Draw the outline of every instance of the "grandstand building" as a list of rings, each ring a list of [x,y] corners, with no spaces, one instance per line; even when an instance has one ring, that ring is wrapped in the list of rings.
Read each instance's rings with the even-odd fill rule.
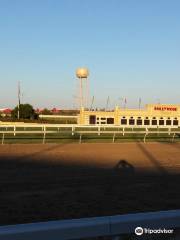
[[[145,109],[129,109],[116,107],[114,111],[99,111],[91,110],[91,111],[81,108],[80,113],[78,117],[78,123],[82,125],[113,125],[125,127],[141,126],[146,127],[150,126],[155,127],[176,127],[180,126],[180,105],[176,105],[154,104],[147,104]]]

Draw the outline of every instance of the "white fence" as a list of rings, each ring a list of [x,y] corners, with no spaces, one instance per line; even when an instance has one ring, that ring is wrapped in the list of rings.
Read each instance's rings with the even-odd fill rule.
[[[54,118],[59,119],[57,118],[62,119],[68,119],[66,118],[71,119],[76,119],[79,117],[76,115],[45,115],[41,114],[40,113],[39,118],[43,119],[50,118],[48,119]]]
[[[142,135],[144,143],[148,135],[155,134],[159,135],[162,134],[170,135],[172,143],[176,135],[180,136],[180,128],[171,126],[170,128],[164,127],[159,128],[150,126],[151,127],[144,127],[136,126],[132,128],[127,127],[123,127],[111,125],[105,125],[101,126],[97,125],[93,126],[89,125],[85,126],[74,124],[38,124],[34,124],[20,123],[15,125],[13,124],[0,124],[0,133],[2,136],[2,144],[4,144],[5,137],[7,134],[17,136],[15,135],[22,134],[30,135],[37,134],[42,134],[42,142],[45,143],[46,138],[47,134],[57,134],[59,135],[64,134],[79,135],[79,140],[80,144],[83,136],[95,134],[99,135],[104,134],[112,136],[112,142],[115,142],[116,137],[120,136],[125,136],[125,134],[135,134]]]
[[[180,228],[180,210],[169,210],[171,211],[166,211],[143,213],[120,215],[103,217],[89,218],[69,220],[65,220],[45,222],[26,224],[3,226],[0,227],[0,240],[63,240],[83,239],[90,238],[108,236],[112,237],[112,239],[123,239],[123,234],[134,234],[136,227],[141,227],[144,229],[160,229],[173,230],[174,234],[172,239],[180,239],[180,235],[178,231]],[[143,233],[143,239],[148,239],[148,234]],[[138,238],[132,238],[135,239],[140,239]],[[169,234],[170,238],[172,236]]]

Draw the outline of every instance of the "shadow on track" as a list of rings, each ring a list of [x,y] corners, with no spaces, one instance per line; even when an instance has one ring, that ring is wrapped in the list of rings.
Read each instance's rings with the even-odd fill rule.
[[[159,172],[160,173],[164,175],[167,175],[168,173],[164,167],[160,165],[159,161],[154,157],[152,153],[147,150],[149,149],[147,149],[145,144],[143,143],[138,142],[137,145],[142,152],[151,162],[156,168]]]
[[[83,163],[78,165],[69,164],[64,161],[53,159],[53,155],[47,162],[47,156],[41,155],[39,151],[39,155],[42,160],[37,162],[33,160],[34,154],[30,154],[23,157],[12,156],[0,158],[0,225],[23,223],[52,220],[99,216],[130,213],[137,212],[176,209],[180,208],[180,194],[179,190],[180,174],[169,175],[160,173],[156,174],[146,171],[140,172],[131,164],[125,159],[120,159],[113,168],[106,169],[94,166],[90,166]],[[47,151],[54,149],[60,145],[47,148]],[[93,160],[93,155],[87,161]]]

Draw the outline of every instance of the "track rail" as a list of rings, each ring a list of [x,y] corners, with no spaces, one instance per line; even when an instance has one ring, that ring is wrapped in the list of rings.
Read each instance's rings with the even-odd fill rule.
[[[176,230],[180,228],[180,210],[172,210],[168,211],[151,212],[132,214],[120,215],[101,217],[79,219],[55,221],[35,223],[4,226],[0,227],[0,239],[5,240],[38,240],[42,239],[47,240],[64,240],[83,239],[87,238],[108,236],[114,239],[123,239],[123,234],[134,234],[135,228],[138,227],[153,229],[172,229],[175,233],[173,239],[179,239],[180,236],[178,231],[176,235]],[[148,237],[147,239],[150,239],[147,233],[143,235]],[[141,239],[139,237],[132,239]],[[158,240],[158,234],[157,237]]]
[[[156,128],[148,127],[150,128],[141,127],[137,126],[132,128],[126,127],[128,128],[124,128],[117,126],[111,126],[107,125],[101,126],[89,126],[74,125],[61,124],[63,125],[55,124],[21,124],[15,125],[9,125],[11,124],[6,125],[0,124],[0,133],[2,136],[2,144],[4,144],[5,137],[8,135],[20,136],[21,135],[28,135],[33,137],[33,135],[39,134],[43,136],[43,143],[45,143],[46,138],[48,134],[55,134],[58,138],[58,136],[73,135],[79,136],[79,142],[82,143],[82,137],[86,135],[90,136],[99,135],[105,136],[106,135],[112,136],[112,142],[115,142],[116,137],[120,136],[124,136],[129,134],[133,135],[140,135],[143,137],[143,141],[146,142],[147,136],[152,135],[169,135],[173,143],[175,136],[180,136],[180,128],[168,127],[170,128]]]

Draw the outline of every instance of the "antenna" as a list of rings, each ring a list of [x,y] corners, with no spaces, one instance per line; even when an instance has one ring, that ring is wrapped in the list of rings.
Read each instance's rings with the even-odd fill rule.
[[[108,96],[106,104],[106,111],[107,111],[109,104],[110,99],[109,96]]]
[[[90,105],[90,109],[91,111],[94,103],[94,95],[92,98],[91,107]]]
[[[141,107],[141,102],[142,102],[141,98],[139,98],[139,111]]]
[[[157,100],[157,104],[160,104],[161,102],[159,98]]]
[[[124,101],[124,110],[126,108],[127,100],[125,96]]]
[[[121,106],[121,101],[123,103],[124,100],[123,97],[119,97],[118,99],[119,101],[119,105],[118,103],[120,109]]]

